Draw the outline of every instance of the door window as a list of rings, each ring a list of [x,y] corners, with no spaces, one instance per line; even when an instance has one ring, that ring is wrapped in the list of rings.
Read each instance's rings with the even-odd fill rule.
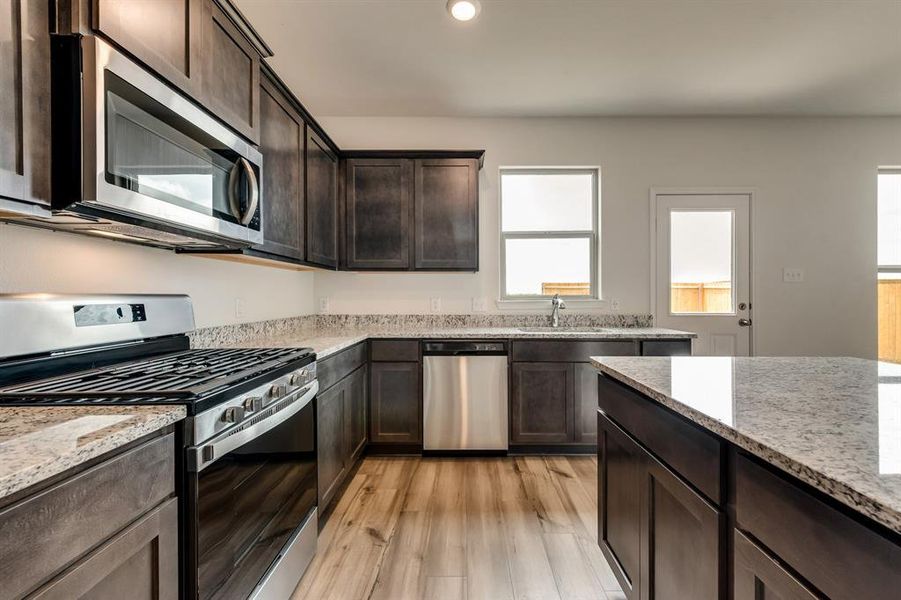
[[[670,314],[734,314],[734,216],[732,211],[701,211],[677,210],[670,213]]]

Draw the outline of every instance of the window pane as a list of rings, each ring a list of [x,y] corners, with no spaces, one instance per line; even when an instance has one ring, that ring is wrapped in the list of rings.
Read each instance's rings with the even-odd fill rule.
[[[592,172],[576,173],[554,173],[504,172],[501,176],[502,210],[502,227],[505,232],[528,231],[589,231],[593,229],[592,205],[594,178]]]
[[[901,363],[901,273],[878,273],[878,358],[881,360]]]
[[[562,296],[587,296],[591,294],[590,285],[590,239],[586,238],[553,239],[506,239],[506,290],[508,296],[527,295],[544,295],[551,296],[558,293]]]
[[[671,312],[675,314],[682,313],[733,313],[733,276],[732,271],[733,231],[731,211],[673,211],[670,215],[671,226],[670,245],[671,267]]]
[[[878,263],[881,266],[896,266],[901,265],[901,173],[879,173],[878,180]]]

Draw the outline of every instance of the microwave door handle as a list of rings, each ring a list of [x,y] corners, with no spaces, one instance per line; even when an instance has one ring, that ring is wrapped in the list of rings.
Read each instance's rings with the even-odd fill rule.
[[[233,216],[238,220],[241,225],[248,225],[252,219],[259,203],[259,183],[256,175],[250,163],[243,157],[239,157],[229,173],[228,195],[229,205]],[[249,189],[249,196],[248,205],[246,211],[242,214],[237,197],[237,189],[240,169],[244,170],[248,181]]]

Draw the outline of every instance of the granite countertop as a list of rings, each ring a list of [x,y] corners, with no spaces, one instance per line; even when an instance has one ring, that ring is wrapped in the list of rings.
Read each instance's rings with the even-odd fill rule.
[[[789,473],[891,529],[901,533],[901,365],[854,358],[774,357],[728,358],[702,357],[591,357],[594,364],[602,372],[644,394],[769,463]]]
[[[5,497],[176,422],[184,418],[186,413],[183,406],[73,406],[69,407],[0,407],[0,499]]]
[[[695,333],[659,328],[636,327],[610,328],[570,328],[536,331],[507,327],[452,327],[440,328],[342,329],[299,329],[295,331],[281,332],[275,335],[259,335],[231,340],[227,330],[214,339],[205,338],[201,347],[312,347],[320,360],[367,339],[419,339],[423,338],[440,339],[563,339],[567,338],[582,339],[638,340],[657,339],[690,339],[696,337]]]

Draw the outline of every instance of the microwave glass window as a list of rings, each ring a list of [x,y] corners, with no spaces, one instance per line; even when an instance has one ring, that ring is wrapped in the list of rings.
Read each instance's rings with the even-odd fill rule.
[[[202,132],[193,132],[190,125],[182,122],[180,117],[126,83],[108,73],[106,96],[106,179],[111,184],[164,202],[208,215],[233,221],[228,198],[229,174],[235,166],[235,156],[229,156],[229,152],[215,148]]]

